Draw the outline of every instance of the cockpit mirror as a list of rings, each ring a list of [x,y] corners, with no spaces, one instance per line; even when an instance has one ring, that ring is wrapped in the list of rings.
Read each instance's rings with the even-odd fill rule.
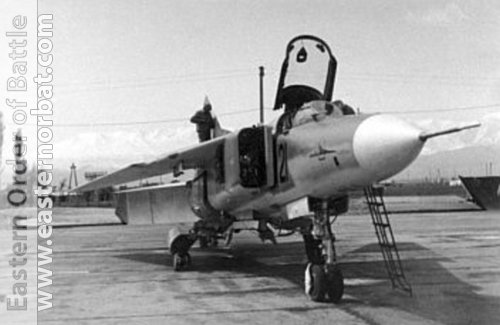
[[[307,52],[303,46],[302,48],[297,54],[296,62],[297,61],[299,63],[304,63],[307,59]]]

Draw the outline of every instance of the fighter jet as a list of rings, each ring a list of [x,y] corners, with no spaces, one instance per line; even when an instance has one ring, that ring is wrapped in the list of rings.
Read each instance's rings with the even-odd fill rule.
[[[472,125],[435,132],[426,132],[399,118],[383,114],[357,114],[348,106],[339,101],[332,102],[337,63],[328,45],[322,40],[314,36],[302,35],[291,40],[287,46],[278,86],[274,109],[284,111],[277,122],[267,125],[254,125],[226,134],[217,125],[213,139],[166,155],[158,160],[130,165],[79,187],[75,191],[83,192],[171,173],[177,177],[190,168],[195,170],[195,176],[186,184],[190,190],[190,204],[193,212],[199,219],[186,234],[176,228],[170,230],[168,241],[175,271],[181,271],[191,266],[189,250],[197,240],[201,246],[211,245],[221,234],[230,234],[238,222],[255,221],[261,238],[275,241],[273,229],[300,232],[304,241],[308,264],[306,268],[307,292],[313,300],[340,302],[344,291],[344,280],[335,253],[332,218],[347,211],[349,193],[389,178],[406,168],[419,154],[428,139],[477,126]]]

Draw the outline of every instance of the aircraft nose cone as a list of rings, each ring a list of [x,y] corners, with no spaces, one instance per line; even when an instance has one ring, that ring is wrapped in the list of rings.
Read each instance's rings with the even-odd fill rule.
[[[424,144],[425,143],[418,138],[422,131],[413,125],[393,116],[387,115],[376,115],[367,119],[361,123],[354,134],[353,143],[353,148],[356,159],[362,168],[370,172],[377,181],[387,178],[398,173],[410,164],[419,154]]]

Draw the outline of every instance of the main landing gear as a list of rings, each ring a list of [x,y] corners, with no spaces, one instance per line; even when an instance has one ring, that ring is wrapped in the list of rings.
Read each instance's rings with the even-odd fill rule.
[[[186,252],[184,253],[174,253],[172,257],[174,271],[180,271],[185,270],[191,266],[191,258],[190,253]]]
[[[187,269],[191,266],[191,257],[189,253],[189,250],[198,239],[201,248],[218,247],[218,239],[223,239],[226,246],[230,245],[233,235],[234,230],[231,224],[232,220],[226,218],[226,222],[217,228],[211,224],[207,225],[206,223],[198,221],[188,233],[181,232],[179,228],[172,228],[169,232],[168,238],[169,242],[169,248],[172,258],[173,269],[176,271],[183,271]],[[224,231],[220,234],[223,229]]]
[[[306,293],[312,300],[317,302],[330,301],[334,303],[339,303],[343,295],[344,289],[344,281],[342,273],[336,261],[335,247],[334,246],[335,238],[331,228],[330,217],[328,211],[328,203],[325,201],[321,203],[321,209],[316,211],[312,219],[312,229],[303,231],[303,235],[307,257],[309,262],[305,272],[305,287]]]
[[[178,228],[174,228],[169,231],[169,247],[172,257],[173,269],[176,271],[182,271],[187,269],[191,264],[191,257],[188,252],[191,247],[197,239],[197,235],[193,233],[186,234],[182,234]]]

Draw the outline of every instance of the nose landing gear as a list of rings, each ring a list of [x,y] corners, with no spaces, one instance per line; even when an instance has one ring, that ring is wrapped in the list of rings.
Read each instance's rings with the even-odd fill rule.
[[[306,294],[314,301],[320,302],[323,301],[330,301],[334,303],[340,303],[344,290],[344,279],[342,273],[336,260],[335,248],[334,246],[335,238],[331,229],[330,217],[328,213],[328,203],[324,201],[320,210],[316,211],[312,219],[313,228],[303,233],[306,252],[309,262],[306,269],[305,276],[305,284]]]

